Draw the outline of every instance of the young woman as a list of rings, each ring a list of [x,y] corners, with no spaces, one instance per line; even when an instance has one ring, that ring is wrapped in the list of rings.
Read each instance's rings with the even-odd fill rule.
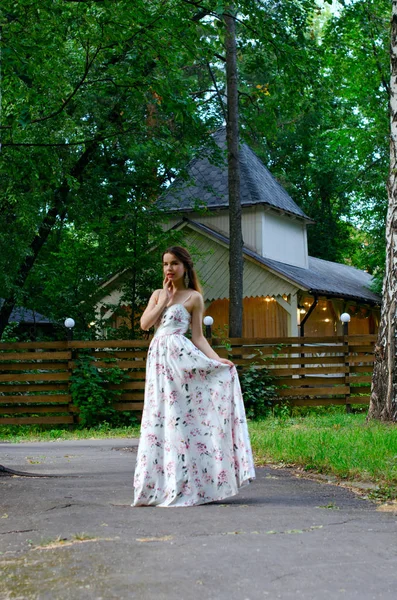
[[[135,493],[133,506],[154,505],[163,507],[188,506],[216,501],[235,495],[240,487],[248,483],[255,475],[242,395],[236,369],[231,361],[219,357],[204,337],[202,327],[204,303],[190,254],[183,248],[176,246],[167,249],[163,254],[163,288],[154,291],[141,318],[141,326],[145,331],[156,324],[157,329],[148,351],[146,374],[145,398],[134,483]],[[191,325],[191,341],[184,335]]]

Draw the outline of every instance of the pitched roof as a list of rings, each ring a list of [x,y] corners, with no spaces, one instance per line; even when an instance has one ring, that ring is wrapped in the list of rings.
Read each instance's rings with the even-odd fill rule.
[[[54,323],[46,317],[35,311],[30,310],[22,307],[15,307],[10,315],[9,322],[28,323],[42,324],[47,323]],[[0,297],[0,307],[4,304],[4,299]]]
[[[199,205],[206,205],[209,209],[216,208],[228,207],[228,173],[226,155],[226,128],[221,128],[212,135],[214,141],[221,151],[220,157],[208,150],[201,156],[192,160],[187,167],[187,178],[178,177],[162,195],[159,201],[159,207],[170,212],[179,211],[192,211]],[[310,219],[298,206],[247,144],[241,143],[239,157],[241,172],[240,183],[242,207],[258,204],[262,204],[291,215],[310,221]]]
[[[243,253],[247,256],[262,264],[273,272],[280,275],[311,294],[316,294],[357,300],[373,304],[379,304],[381,300],[380,296],[369,289],[373,279],[371,275],[366,272],[347,265],[324,260],[309,256],[309,268],[304,268],[291,265],[263,257],[244,246]],[[185,219],[174,227],[180,227],[184,223],[196,229],[229,246],[229,239],[225,236],[204,225],[190,220]]]

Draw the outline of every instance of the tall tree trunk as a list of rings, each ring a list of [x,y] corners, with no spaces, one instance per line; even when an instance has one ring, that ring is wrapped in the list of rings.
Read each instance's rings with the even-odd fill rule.
[[[226,67],[227,89],[227,124],[226,128],[227,136],[228,160],[229,215],[230,230],[229,269],[230,280],[229,289],[229,337],[242,337],[242,310],[243,288],[243,245],[241,221],[240,178],[239,151],[238,106],[238,80],[235,23],[235,8],[231,4],[225,7],[224,19],[226,31]]]
[[[397,421],[397,384],[396,361],[396,319],[397,297],[397,0],[392,0],[391,40],[391,74],[390,97],[390,121],[391,125],[390,144],[390,165],[388,185],[388,210],[386,222],[386,270],[383,285],[383,300],[378,338],[375,348],[375,359],[370,404],[368,418],[375,418],[387,421]]]
[[[5,300],[0,310],[0,339],[9,320],[10,316],[16,305],[18,292],[22,289],[36,261],[41,249],[47,240],[58,217],[64,215],[67,209],[67,197],[69,193],[69,186],[65,178],[61,186],[54,193],[54,201],[52,206],[47,212],[40,225],[36,234],[29,247],[24,260],[20,266],[13,282],[13,290]],[[94,141],[86,149],[77,161],[70,172],[73,177],[80,180],[84,171],[92,156],[98,146],[98,142]]]

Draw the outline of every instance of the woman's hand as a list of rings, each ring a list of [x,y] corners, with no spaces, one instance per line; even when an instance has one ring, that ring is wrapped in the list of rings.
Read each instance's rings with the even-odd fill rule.
[[[227,359],[221,358],[218,359],[218,361],[231,367],[235,366],[233,362]]]
[[[172,304],[172,301],[174,297],[175,291],[176,291],[174,287],[171,279],[167,276],[166,276],[163,281],[163,288],[161,292],[160,291],[159,300],[161,302],[165,302],[168,306],[168,304]]]

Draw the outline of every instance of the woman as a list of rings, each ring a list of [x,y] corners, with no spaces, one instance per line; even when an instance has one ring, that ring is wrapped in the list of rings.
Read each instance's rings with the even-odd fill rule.
[[[255,476],[252,456],[240,386],[236,369],[231,361],[219,357],[203,336],[202,323],[204,308],[203,298],[190,255],[184,248],[176,246],[167,249],[163,254],[163,288],[154,291],[141,318],[141,328],[147,330],[154,325],[158,327],[148,350],[146,376],[145,398],[134,483],[135,493],[133,506],[152,505],[167,507],[196,505],[223,499],[235,495],[242,486]],[[191,341],[184,336],[191,325]]]

